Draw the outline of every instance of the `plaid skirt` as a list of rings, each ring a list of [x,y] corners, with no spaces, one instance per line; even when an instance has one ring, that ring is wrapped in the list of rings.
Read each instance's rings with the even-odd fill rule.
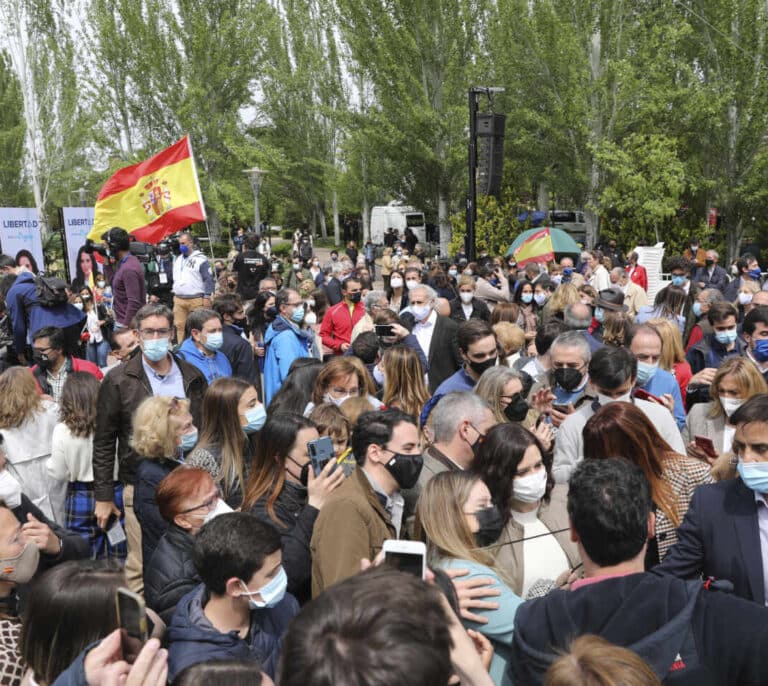
[[[69,482],[66,496],[65,525],[67,529],[76,533],[86,540],[90,547],[92,559],[104,559],[125,560],[127,553],[126,541],[114,546],[109,543],[106,532],[100,529],[97,524],[94,512],[95,506],[94,482],[85,482],[75,481]],[[121,511],[120,524],[124,527],[123,487],[121,483],[116,482],[114,486],[114,502]]]

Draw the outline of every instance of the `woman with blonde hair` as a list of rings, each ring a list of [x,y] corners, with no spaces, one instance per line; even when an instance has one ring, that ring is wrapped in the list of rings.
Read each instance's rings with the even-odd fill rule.
[[[674,374],[680,389],[683,402],[685,404],[688,385],[692,376],[692,371],[690,365],[686,359],[680,329],[669,320],[657,318],[650,320],[646,323],[658,333],[662,341],[662,348],[659,367]]]
[[[380,261],[381,273],[385,292],[390,292],[390,280],[393,268],[393,261],[392,257],[393,251],[391,247],[385,247],[383,251],[383,255]]]
[[[184,453],[189,453],[195,446],[198,435],[189,407],[189,400],[166,396],[151,396],[141,403],[134,414],[133,423],[134,429],[130,444],[141,458],[138,464],[134,496],[134,510],[142,531],[142,561],[145,570],[160,539],[168,528],[167,522],[161,517],[156,501],[157,486],[166,476],[183,463]]]
[[[385,406],[399,409],[408,414],[418,417],[431,396],[424,381],[424,370],[416,352],[406,346],[398,345],[386,350],[381,360],[373,372],[383,386],[383,392],[382,401]]]
[[[507,366],[511,368],[520,357],[520,352],[525,345],[525,333],[518,325],[505,321],[500,321],[492,326],[498,342],[501,347]]]
[[[581,302],[578,289],[572,283],[561,283],[556,289],[545,305],[542,312],[542,317],[543,321],[553,318],[562,319],[565,308],[569,305]]]
[[[705,461],[713,465],[713,473],[718,479],[735,477],[735,470],[730,466],[731,450],[735,427],[728,423],[728,418],[745,402],[754,395],[768,392],[768,385],[754,363],[750,360],[742,357],[733,357],[724,360],[718,369],[710,386],[709,394],[711,399],[709,403],[698,403],[693,406],[688,414],[682,434],[689,456]],[[708,452],[695,442],[696,436],[709,438],[713,444],[715,453]]]
[[[499,596],[493,599],[499,604],[497,609],[479,609],[474,611],[488,621],[484,624],[471,626],[490,639],[495,650],[490,670],[491,679],[497,685],[507,683],[504,677],[507,663],[510,658],[515,613],[523,601],[512,589],[502,569],[495,564],[492,546],[502,532],[503,519],[497,507],[493,504],[490,491],[479,475],[457,470],[439,473],[429,480],[420,494],[416,508],[415,535],[426,540],[429,565],[444,569],[469,570],[466,580],[483,579],[499,591]]]
[[[13,367],[0,374],[0,433],[4,439],[8,473],[19,482],[22,492],[48,517],[63,525],[65,521],[65,505],[67,482],[51,478],[45,465],[51,454],[53,432],[58,420],[58,405],[51,400],[41,397],[34,377],[28,368]]]

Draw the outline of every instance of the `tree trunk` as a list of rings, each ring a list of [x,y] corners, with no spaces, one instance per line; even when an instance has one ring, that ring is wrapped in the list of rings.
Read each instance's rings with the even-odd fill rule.
[[[370,208],[367,196],[364,192],[363,196],[362,207],[363,237],[366,242],[371,239],[370,228]]]
[[[334,188],[332,195],[332,208],[333,216],[334,238],[334,242],[337,247],[340,245],[340,228],[338,214],[338,191]]]
[[[451,237],[451,232],[452,228],[449,218],[449,201],[445,189],[442,188],[439,190],[438,203],[439,242],[440,248],[440,256],[444,258],[448,256],[449,252],[449,245]]]
[[[321,235],[322,238],[327,239],[327,230],[326,219],[325,215],[324,210],[318,203],[316,206],[316,213],[319,219]]]
[[[314,239],[317,235],[317,213],[316,208],[313,208],[310,223],[310,234]]]
[[[548,183],[542,180],[539,184],[537,205],[538,209],[546,214],[549,212],[549,206],[550,196]],[[548,218],[544,221],[548,224],[549,222]]]

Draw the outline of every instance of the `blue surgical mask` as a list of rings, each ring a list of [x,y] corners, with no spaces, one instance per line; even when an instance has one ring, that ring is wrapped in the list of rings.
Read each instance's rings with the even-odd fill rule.
[[[198,431],[196,428],[192,431],[182,435],[180,447],[184,452],[188,452],[192,450],[197,443],[198,439]]]
[[[594,318],[601,324],[604,320],[604,316],[605,316],[603,308],[597,307],[596,307],[594,311]]]
[[[737,467],[737,470],[743,482],[749,489],[759,493],[768,493],[768,463],[762,462],[754,462],[746,463],[739,459]]]
[[[291,321],[299,325],[304,319],[305,314],[303,306],[299,306],[294,308],[294,310],[291,316]]]
[[[183,256],[187,256],[189,253],[189,247],[185,245],[180,245],[179,248],[180,254]]]
[[[718,342],[724,345],[729,345],[735,342],[737,337],[737,332],[735,328],[724,331],[719,331],[715,333],[715,337]]]
[[[259,405],[245,412],[244,416],[248,423],[242,428],[246,434],[254,433],[260,430],[263,426],[267,417],[266,411],[263,405],[259,403]]]
[[[573,275],[574,269],[570,267],[567,267],[563,268],[563,276],[565,277],[569,277]]]
[[[702,316],[702,308],[701,304],[697,300],[692,306],[692,310],[694,314],[697,318]]]
[[[164,359],[167,355],[169,351],[169,338],[157,338],[143,341],[142,347],[144,355],[152,362],[158,362]]]
[[[672,279],[672,285],[679,287],[683,287],[685,284],[686,280],[687,280],[685,276],[673,276]]]
[[[525,293],[521,295],[521,301],[526,304],[528,304],[532,302],[533,298],[533,294],[531,293]]]
[[[754,341],[754,347],[752,351],[752,355],[756,361],[760,362],[764,362],[768,361],[768,339],[759,339]]]
[[[448,272],[449,276],[453,277],[454,278],[458,276],[458,271],[455,269],[450,269]]]
[[[270,608],[274,607],[282,601],[285,595],[287,588],[287,575],[282,565],[280,570],[270,582],[257,591],[253,592],[249,591],[246,584],[241,579],[241,583],[244,590],[242,595],[249,597],[249,605],[251,610],[266,608]],[[260,595],[263,600],[255,600],[253,596]]]
[[[546,302],[547,298],[546,294],[542,293],[538,293],[534,295],[534,299],[537,304],[537,305],[541,306]]]
[[[642,386],[649,382],[653,377],[658,369],[658,364],[649,364],[638,360],[637,373],[637,383]]]
[[[753,278],[754,279],[760,279],[761,277],[761,270],[758,266],[757,268],[752,269],[748,271],[749,276]]]
[[[211,351],[218,351],[222,347],[223,343],[223,332],[214,332],[206,335],[206,340],[204,344],[203,343],[204,347]]]

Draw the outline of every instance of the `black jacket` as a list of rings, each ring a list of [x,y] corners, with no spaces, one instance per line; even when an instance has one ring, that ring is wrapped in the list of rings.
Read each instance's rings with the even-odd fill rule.
[[[341,285],[337,278],[333,277],[328,282],[328,283],[322,286],[327,298],[329,307],[337,304],[343,300],[343,295],[341,289]]]
[[[95,497],[97,501],[111,501],[113,497],[114,462],[116,450],[119,463],[119,479],[126,484],[134,484],[138,457],[129,444],[133,415],[143,400],[153,395],[150,383],[144,371],[142,351],[138,348],[131,358],[108,372],[101,383],[98,396],[98,411],[93,447],[93,462]],[[196,426],[200,426],[202,398],[208,383],[202,373],[193,365],[174,356],[183,378],[185,394],[190,401],[190,410]]]
[[[142,459],[138,464],[134,496],[134,511],[141,527],[142,549],[142,559],[145,572],[158,543],[168,528],[168,524],[160,515],[155,497],[158,484],[181,463],[170,459]]]
[[[490,311],[487,304],[477,298],[473,298],[471,302],[472,308],[470,319],[479,319],[485,321],[490,321]],[[460,297],[457,297],[450,301],[450,318],[460,324],[466,320]]]
[[[232,376],[242,379],[252,384],[256,381],[256,368],[253,350],[249,341],[245,339],[240,335],[243,331],[240,327],[233,325],[223,325],[223,343],[220,351],[229,359],[232,369]]]
[[[164,622],[169,625],[177,604],[181,598],[201,583],[192,559],[194,537],[173,523],[160,540],[149,562],[145,567],[144,580],[144,589],[147,605],[161,616]]]
[[[251,511],[264,521],[276,527],[280,531],[282,540],[283,563],[288,579],[288,592],[295,596],[300,603],[308,601],[311,597],[311,580],[312,566],[310,545],[314,524],[319,512],[316,508],[308,505],[306,489],[286,481],[274,504],[275,515],[282,525],[278,525],[267,511],[267,497],[262,498],[256,502]]]
[[[697,270],[692,280],[700,289],[699,283],[704,283],[703,289],[713,288],[723,292],[728,284],[728,276],[725,270],[717,264],[710,276],[708,267],[702,267]]]
[[[457,371],[462,366],[462,359],[459,352],[456,338],[458,329],[458,324],[450,318],[438,315],[427,356],[429,367],[428,379],[430,392],[434,393],[441,383]]]
[[[651,574],[634,574],[628,576],[606,579],[572,591],[556,590],[542,598],[524,603],[516,612],[511,656],[506,668],[515,686],[541,684],[546,670],[575,637],[586,634],[596,634],[615,644],[629,648],[645,660],[665,685],[713,686],[723,684],[757,685],[768,683],[768,609],[721,591],[705,590],[700,580],[688,581]]]

